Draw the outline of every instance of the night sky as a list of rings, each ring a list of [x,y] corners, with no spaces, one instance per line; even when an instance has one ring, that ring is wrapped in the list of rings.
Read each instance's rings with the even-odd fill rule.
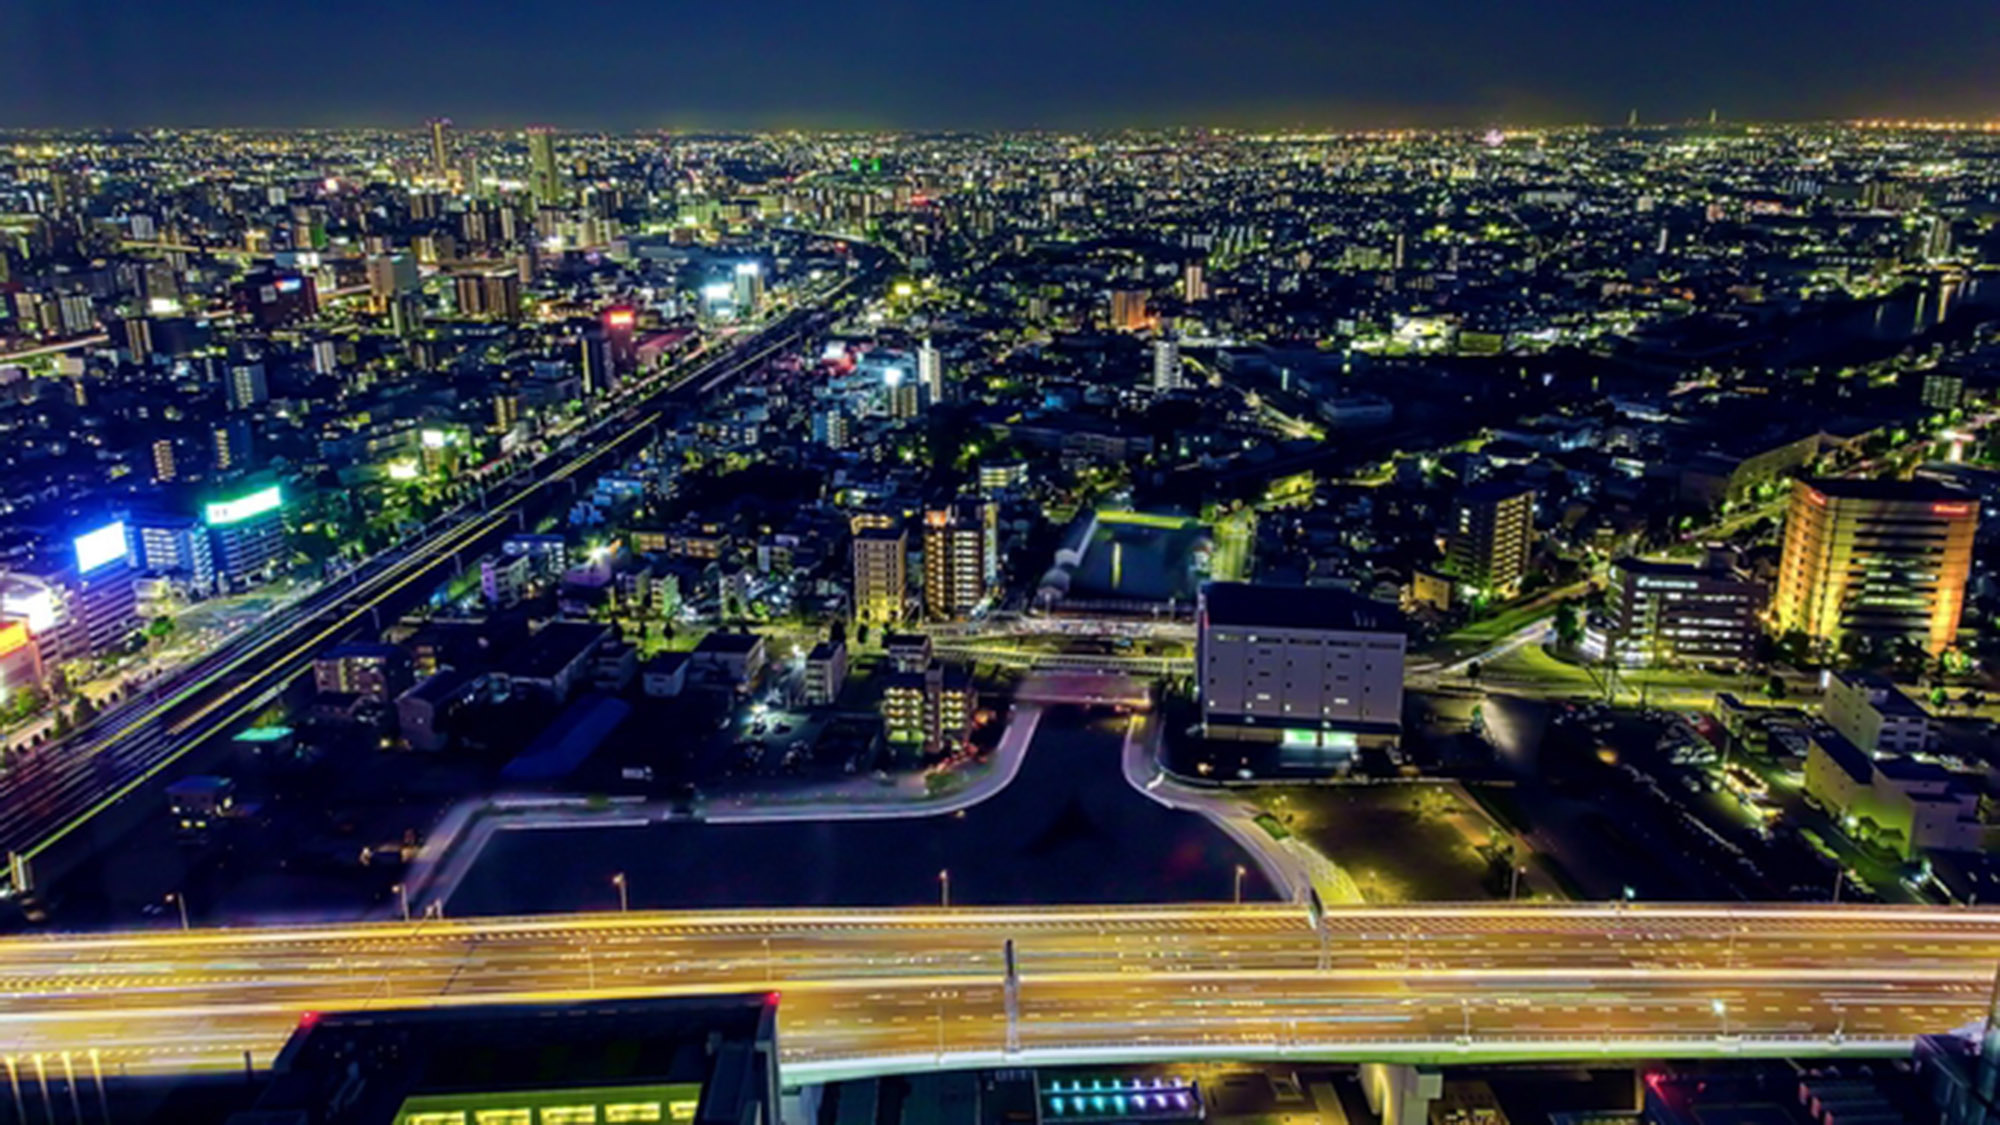
[[[2000,117],[2000,6],[1993,0],[1490,0],[1215,0],[706,0],[702,3],[568,0],[0,0],[0,126],[295,125],[407,125],[440,113],[472,127],[542,121],[573,128],[845,126],[953,128],[1155,125],[1485,125],[1621,121],[1632,106],[1649,122],[1707,116],[1784,119],[1872,116]]]

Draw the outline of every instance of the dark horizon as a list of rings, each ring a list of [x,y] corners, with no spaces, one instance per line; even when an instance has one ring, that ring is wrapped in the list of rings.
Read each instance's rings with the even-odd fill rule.
[[[60,8],[0,0],[17,61],[0,74],[0,128],[401,128],[441,114],[473,129],[543,122],[574,130],[963,130],[1167,128],[1458,128],[1617,125],[1635,108],[1642,124],[1705,119],[1711,109],[1734,121],[1991,120],[2000,108],[2000,76],[1990,67],[2000,29],[1980,0],[1941,0],[1920,14],[1849,0],[1820,4],[1783,0],[1748,10],[1716,0],[1582,8],[1556,0],[1524,0],[1505,10],[1454,0],[1394,6],[1250,0],[1225,8],[1112,0],[1085,9],[1038,0],[996,9],[950,10],[895,0],[864,0],[833,13],[800,0],[779,0],[742,10],[673,4],[603,13],[529,0],[496,19],[488,6],[452,0],[417,7],[362,0],[335,8],[219,0],[172,8],[129,0],[87,0]]]

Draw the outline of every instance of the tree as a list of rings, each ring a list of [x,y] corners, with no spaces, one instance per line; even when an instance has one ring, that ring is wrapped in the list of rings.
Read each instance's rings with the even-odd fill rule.
[[[1555,616],[1555,633],[1560,644],[1566,648],[1573,647],[1583,638],[1583,622],[1577,607],[1573,601],[1565,601],[1558,606]]]
[[[1785,682],[1781,676],[1771,675],[1762,688],[1766,697],[1774,700],[1784,698],[1787,690]]]
[[[845,642],[846,636],[846,624],[843,618],[835,617],[829,627],[828,638],[830,642],[837,643]]]
[[[1475,660],[1467,663],[1465,674],[1468,680],[1477,683],[1480,678],[1482,670],[1481,662]]]
[[[1983,694],[1973,689],[1968,689],[1960,697],[1959,702],[1969,711],[1975,711],[1983,702]]]

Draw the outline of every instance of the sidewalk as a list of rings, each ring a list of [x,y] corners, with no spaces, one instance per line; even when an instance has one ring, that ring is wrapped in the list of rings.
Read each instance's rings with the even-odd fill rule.
[[[1308,889],[1316,891],[1323,905],[1359,904],[1365,901],[1357,884],[1345,870],[1295,836],[1276,838],[1254,819],[1260,810],[1241,799],[1223,792],[1193,787],[1177,781],[1157,765],[1157,752],[1163,731],[1158,715],[1148,712],[1134,717],[1124,747],[1123,764],[1126,781],[1137,791],[1167,808],[1192,812],[1207,819],[1249,853],[1268,882],[1289,900],[1303,902]]]

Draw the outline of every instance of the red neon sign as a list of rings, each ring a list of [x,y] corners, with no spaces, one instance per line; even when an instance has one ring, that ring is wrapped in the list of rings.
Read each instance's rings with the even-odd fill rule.
[[[1970,515],[1974,509],[1970,503],[1940,503],[1932,504],[1932,512],[1936,515],[1951,517]]]

